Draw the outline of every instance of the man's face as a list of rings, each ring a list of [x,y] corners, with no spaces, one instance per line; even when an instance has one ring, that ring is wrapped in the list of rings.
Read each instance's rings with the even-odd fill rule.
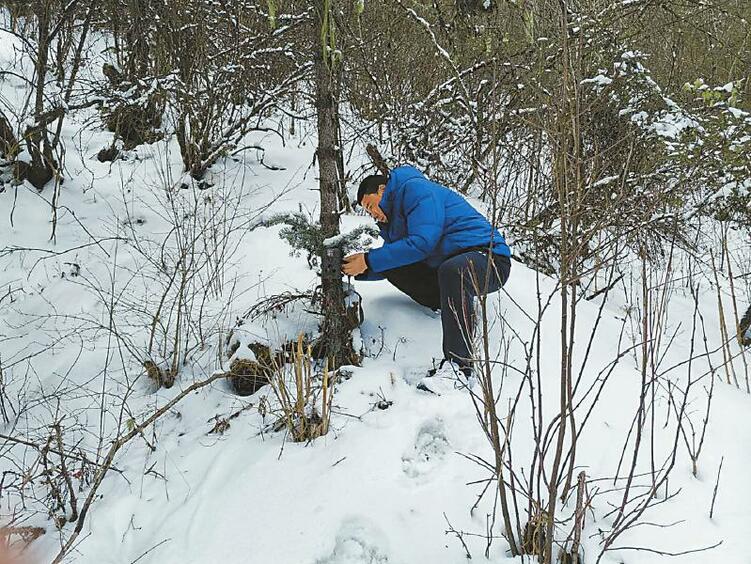
[[[385,185],[380,185],[376,193],[366,194],[362,197],[361,206],[378,222],[383,223],[387,223],[387,217],[380,207],[381,200],[385,189]]]

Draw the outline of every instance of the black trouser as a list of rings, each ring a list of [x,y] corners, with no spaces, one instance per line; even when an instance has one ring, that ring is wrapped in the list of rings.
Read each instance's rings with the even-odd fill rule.
[[[408,265],[387,271],[382,273],[390,283],[419,303],[434,310],[441,310],[443,333],[443,348],[444,358],[451,360],[463,367],[471,367],[471,354],[470,347],[475,325],[473,302],[475,296],[495,292],[505,284],[509,276],[511,263],[509,257],[493,254],[493,261],[488,261],[487,251],[472,250],[449,257],[436,268],[421,262]]]

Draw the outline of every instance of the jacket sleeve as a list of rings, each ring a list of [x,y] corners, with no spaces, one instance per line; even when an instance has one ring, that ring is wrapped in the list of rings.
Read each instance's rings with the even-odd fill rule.
[[[380,233],[380,237],[387,243],[390,242],[390,237],[389,239],[388,233],[387,224],[383,223],[377,223],[378,228]]]
[[[445,216],[445,211],[435,192],[428,187],[415,182],[406,188],[404,198],[404,207],[407,224],[407,236],[392,242],[388,242],[381,247],[369,252],[369,264],[372,270],[377,273],[421,261],[428,256],[438,243],[442,235]]]

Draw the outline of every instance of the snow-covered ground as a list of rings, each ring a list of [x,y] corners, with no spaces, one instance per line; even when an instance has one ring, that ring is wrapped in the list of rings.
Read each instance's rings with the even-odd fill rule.
[[[112,440],[223,363],[223,340],[235,321],[263,296],[312,288],[316,276],[278,235],[279,227],[248,229],[262,212],[317,211],[316,172],[311,166],[315,140],[304,132],[282,144],[271,134],[253,139],[267,148],[264,161],[283,170],[268,170],[250,150],[216,165],[209,190],[177,189],[181,167],[178,148],[167,141],[141,147],[114,163],[99,163],[94,155],[112,139],[82,113],[66,121],[67,173],[60,197],[55,242],[51,242],[50,189],[39,194],[27,184],[0,192],[0,358],[6,415],[1,434],[43,445],[52,424],[59,423],[66,448],[92,460],[105,454]],[[383,282],[358,284],[366,317],[360,331],[366,358],[337,389],[331,433],[306,445],[286,441],[284,432],[270,432],[262,408],[268,387],[250,397],[237,397],[222,379],[190,395],[120,451],[98,492],[77,542],[65,561],[87,563],[174,563],[373,564],[456,563],[466,560],[465,549],[449,528],[467,533],[463,538],[474,559],[484,561],[486,519],[493,507],[492,495],[470,512],[489,472],[466,457],[491,457],[468,391],[454,390],[438,396],[416,390],[415,383],[440,353],[440,319]],[[615,545],[679,553],[723,543],[712,550],[675,557],[676,563],[750,563],[751,482],[747,477],[751,462],[751,396],[724,383],[715,290],[703,278],[701,308],[711,353],[688,364],[694,308],[689,292],[677,285],[670,297],[667,336],[678,330],[660,366],[679,366],[668,373],[675,389],[656,388],[654,440],[645,439],[638,469],[649,469],[651,450],[659,467],[668,456],[676,431],[668,394],[678,403],[689,376],[695,379],[687,409],[699,441],[711,378],[715,378],[711,411],[695,478],[683,438],[679,439],[674,472],[659,498],[666,501],[644,513],[641,525],[623,535]],[[158,265],[170,260],[172,220],[206,228],[197,218],[231,207],[238,229],[228,235],[230,252],[222,272],[222,291],[208,294],[199,319],[209,331],[202,346],[192,351],[173,388],[156,390],[132,351],[145,350],[164,279]],[[560,364],[560,304],[555,281],[515,262],[506,288],[492,298],[492,347],[505,353],[508,366],[525,371],[525,347],[533,343],[539,296],[550,303],[542,319],[540,373],[546,422],[557,410]],[[638,353],[624,355],[607,382],[579,439],[576,464],[592,481],[589,493],[610,488],[637,409],[641,386]],[[4,520],[47,530],[27,551],[34,562],[50,562],[76,525],[71,522],[58,529],[45,510],[46,487],[41,469],[18,466],[35,462],[38,453],[32,446],[4,441],[0,463],[8,484],[26,471],[33,482],[0,493]],[[639,305],[620,290],[608,297],[582,378],[582,390],[590,386],[632,342],[632,324],[619,340],[627,309]],[[583,533],[585,563],[595,562],[600,551],[598,530],[610,527],[608,513],[623,493],[619,488],[595,497]],[[516,470],[522,480],[533,452],[532,414],[523,388],[510,440]],[[243,330],[266,338],[314,330],[310,316],[300,314],[246,324]],[[602,302],[592,300],[579,305],[574,365],[577,374]],[[496,370],[502,414],[524,383],[519,372]],[[602,561],[647,564],[669,559],[656,552],[624,549],[608,552]],[[69,461],[80,507],[90,488],[91,467],[79,472],[76,461]],[[512,561],[498,521],[490,557],[491,562]],[[343,217],[347,229],[368,221],[361,215]],[[721,459],[722,469],[712,520],[709,514]],[[222,434],[211,432],[220,418],[230,422]],[[734,363],[740,381],[745,382],[743,358]],[[700,332],[696,334],[696,354],[705,350]],[[526,521],[526,500],[520,499],[521,521]]]
[[[460,562],[465,556],[460,542],[445,533],[449,521],[456,530],[482,533],[489,507],[485,501],[472,517],[469,511],[480,486],[465,484],[488,477],[486,472],[459,454],[489,454],[467,391],[435,396],[416,390],[413,383],[440,352],[440,320],[383,282],[359,284],[366,318],[360,332],[370,355],[338,389],[332,433],[310,444],[285,443],[283,433],[262,434],[263,418],[254,409],[264,391],[250,398],[234,397],[222,380],[188,397],[147,432],[146,440],[135,440],[116,457],[117,470],[106,477],[71,562],[130,562],[145,554],[139,562],[404,562]],[[143,147],[137,159],[102,165],[90,157],[107,141],[108,133],[88,132],[79,163],[69,154],[69,168],[80,172],[63,187],[56,245],[49,244],[49,206],[26,185],[0,194],[5,217],[0,225],[0,239],[5,249],[16,246],[54,251],[83,247],[57,256],[40,251],[18,251],[2,256],[2,292],[2,352],[6,390],[11,404],[28,406],[21,419],[8,422],[2,433],[19,437],[58,418],[71,429],[70,443],[97,435],[101,401],[107,408],[104,426],[114,429],[122,404],[120,393],[131,386],[128,408],[136,418],[165,403],[213,363],[216,346],[180,375],[174,389],[155,391],[145,376],[131,383],[143,370],[132,362],[111,359],[119,354],[106,331],[79,330],[80,338],[54,342],[88,316],[107,324],[104,305],[91,287],[100,284],[127,287],[138,281],[110,276],[137,264],[125,241],[103,241],[126,214],[124,199],[141,215],[138,236],[158,238],[164,227],[148,203],[158,189],[156,169],[163,167],[164,147]],[[680,524],[667,528],[644,526],[625,536],[623,544],[676,552],[724,542],[712,552],[682,556],[681,562],[747,562],[751,491],[746,475],[751,459],[751,425],[747,417],[751,398],[719,381],[696,479],[682,443],[668,492],[681,494],[650,512],[647,522]],[[274,228],[256,230],[244,237],[232,269],[247,288],[226,312],[226,326],[262,295],[309,287],[315,280],[304,259],[292,256]],[[578,463],[591,476],[612,476],[639,398],[640,374],[628,358],[612,376],[579,445]],[[265,161],[284,166],[284,171],[268,171],[251,159],[227,164],[226,178],[243,178],[243,186],[260,188],[243,203],[258,208],[273,195],[285,193],[271,209],[315,209],[315,172],[306,168],[313,148],[310,139],[282,148],[273,142]],[[537,306],[536,273],[515,262],[510,281],[493,306],[524,339],[529,340]],[[555,408],[559,355],[556,296],[543,322],[543,381],[547,410]],[[587,372],[594,378],[616,355],[622,315],[615,300],[607,306]],[[48,532],[31,546],[38,561],[47,561],[72,525],[60,531],[41,513],[25,523],[44,526]],[[519,464],[532,453],[529,414],[519,414],[514,429],[514,455]],[[578,312],[583,343],[597,315],[598,303],[583,303]],[[657,562],[666,557],[642,552],[608,553],[613,562]],[[223,435],[209,434],[216,420],[248,406]],[[587,520],[586,556],[597,555],[597,521]],[[725,457],[713,520],[708,518],[718,464]],[[673,296],[676,323],[693,308],[685,297]],[[474,556],[482,556],[484,539],[464,537]],[[670,355],[687,356],[686,327]],[[509,364],[524,364],[518,341],[511,346]],[[493,561],[503,561],[507,544],[501,539],[494,544]],[[514,396],[519,380],[507,375],[503,396]],[[700,426],[703,413],[702,394],[697,394],[694,424]],[[555,293],[554,281],[540,278],[542,295]],[[349,227],[366,220],[356,216],[344,218]],[[380,398],[394,403],[386,410],[375,407]],[[69,273],[72,262],[81,267],[77,277]],[[713,325],[712,304],[707,304],[708,325]],[[493,342],[500,342],[501,326],[495,326]],[[12,228],[8,215],[16,197]],[[657,434],[659,446],[672,438]],[[274,334],[273,320],[264,329]],[[19,502],[9,495],[4,504]]]

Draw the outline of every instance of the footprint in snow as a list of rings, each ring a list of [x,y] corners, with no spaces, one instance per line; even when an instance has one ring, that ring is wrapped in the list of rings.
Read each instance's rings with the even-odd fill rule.
[[[444,459],[450,448],[450,444],[446,436],[445,427],[441,419],[436,419],[423,423],[418,433],[413,448],[402,456],[402,468],[405,474],[412,478],[418,478],[431,472]]]
[[[360,518],[353,518],[344,522],[337,534],[334,548],[331,554],[315,561],[315,564],[390,564],[389,556],[384,552],[386,544],[382,534],[370,523]]]

